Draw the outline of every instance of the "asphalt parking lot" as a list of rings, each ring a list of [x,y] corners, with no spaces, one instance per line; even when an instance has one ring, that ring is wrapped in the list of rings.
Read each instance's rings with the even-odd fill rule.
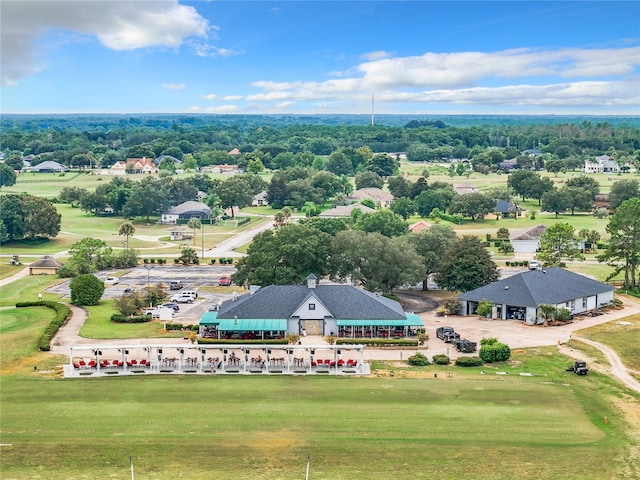
[[[170,281],[181,280],[185,289],[198,291],[203,287],[217,287],[221,276],[235,274],[235,267],[219,265],[197,266],[146,265],[134,268],[120,276],[121,271],[114,270],[102,271],[95,275],[103,281],[109,276],[118,276],[119,283],[115,285],[106,285],[103,298],[113,298],[123,295],[125,288],[141,289],[147,286],[161,283],[165,285],[169,294],[179,293],[179,290],[172,291],[168,290]],[[226,293],[217,293],[199,292],[199,298],[192,304],[180,304],[180,312],[174,316],[174,321],[187,324],[197,322],[202,314],[213,304],[231,298],[232,294]],[[70,298],[70,279],[46,290]],[[242,287],[238,287],[238,294],[244,293]]]

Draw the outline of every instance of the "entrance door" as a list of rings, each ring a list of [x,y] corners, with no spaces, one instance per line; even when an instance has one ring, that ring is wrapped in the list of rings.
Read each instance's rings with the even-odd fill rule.
[[[306,332],[307,335],[324,335],[324,320],[305,320],[300,323],[302,323],[302,327]]]

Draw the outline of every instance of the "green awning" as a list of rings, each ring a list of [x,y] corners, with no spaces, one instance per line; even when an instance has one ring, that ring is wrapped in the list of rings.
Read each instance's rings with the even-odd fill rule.
[[[207,312],[202,315],[202,316],[200,320],[199,325],[208,326],[214,326],[219,324],[219,320],[217,318],[217,312]]]
[[[416,326],[423,326],[423,323],[417,315],[413,314],[407,314],[407,319],[379,320],[357,320],[351,319],[341,320],[337,320],[337,325],[341,326],[377,327],[387,327],[391,326],[393,327]]]
[[[287,327],[287,319],[217,319],[218,323],[218,329],[221,331],[286,331]]]

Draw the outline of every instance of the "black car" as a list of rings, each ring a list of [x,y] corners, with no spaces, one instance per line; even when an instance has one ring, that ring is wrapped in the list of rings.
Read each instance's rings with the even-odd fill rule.
[[[171,281],[169,286],[170,288],[170,290],[178,290],[182,289],[184,285],[183,285],[181,281]]]

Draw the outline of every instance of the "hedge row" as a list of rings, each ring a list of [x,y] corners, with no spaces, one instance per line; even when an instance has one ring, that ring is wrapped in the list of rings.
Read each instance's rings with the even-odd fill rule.
[[[381,346],[418,346],[419,342],[417,339],[388,339],[366,338],[351,339],[343,338],[339,338],[335,341],[337,345],[346,345],[353,344],[358,345]]]
[[[202,338],[198,338],[197,344],[248,344],[246,345],[255,344],[282,345],[285,345],[289,343],[287,339],[254,340],[242,339],[224,339]]]
[[[50,351],[51,347],[50,343],[52,339],[64,323],[71,315],[71,309],[66,305],[58,302],[48,301],[38,301],[36,302],[20,302],[15,304],[17,308],[38,306],[42,306],[53,309],[56,313],[54,318],[45,329],[45,330],[39,339],[38,338],[37,346],[40,351]]]
[[[196,325],[185,325],[177,323],[167,323],[166,326],[166,331],[173,330],[171,331],[187,330],[196,331],[196,333],[199,329],[199,325],[195,324]]]
[[[119,314],[112,314],[110,321],[117,323],[131,323],[129,324],[138,323],[144,323],[149,322],[153,319],[151,315],[144,315],[134,316],[130,317]]]
[[[527,261],[507,261],[505,262],[506,266],[528,266],[529,262]]]

